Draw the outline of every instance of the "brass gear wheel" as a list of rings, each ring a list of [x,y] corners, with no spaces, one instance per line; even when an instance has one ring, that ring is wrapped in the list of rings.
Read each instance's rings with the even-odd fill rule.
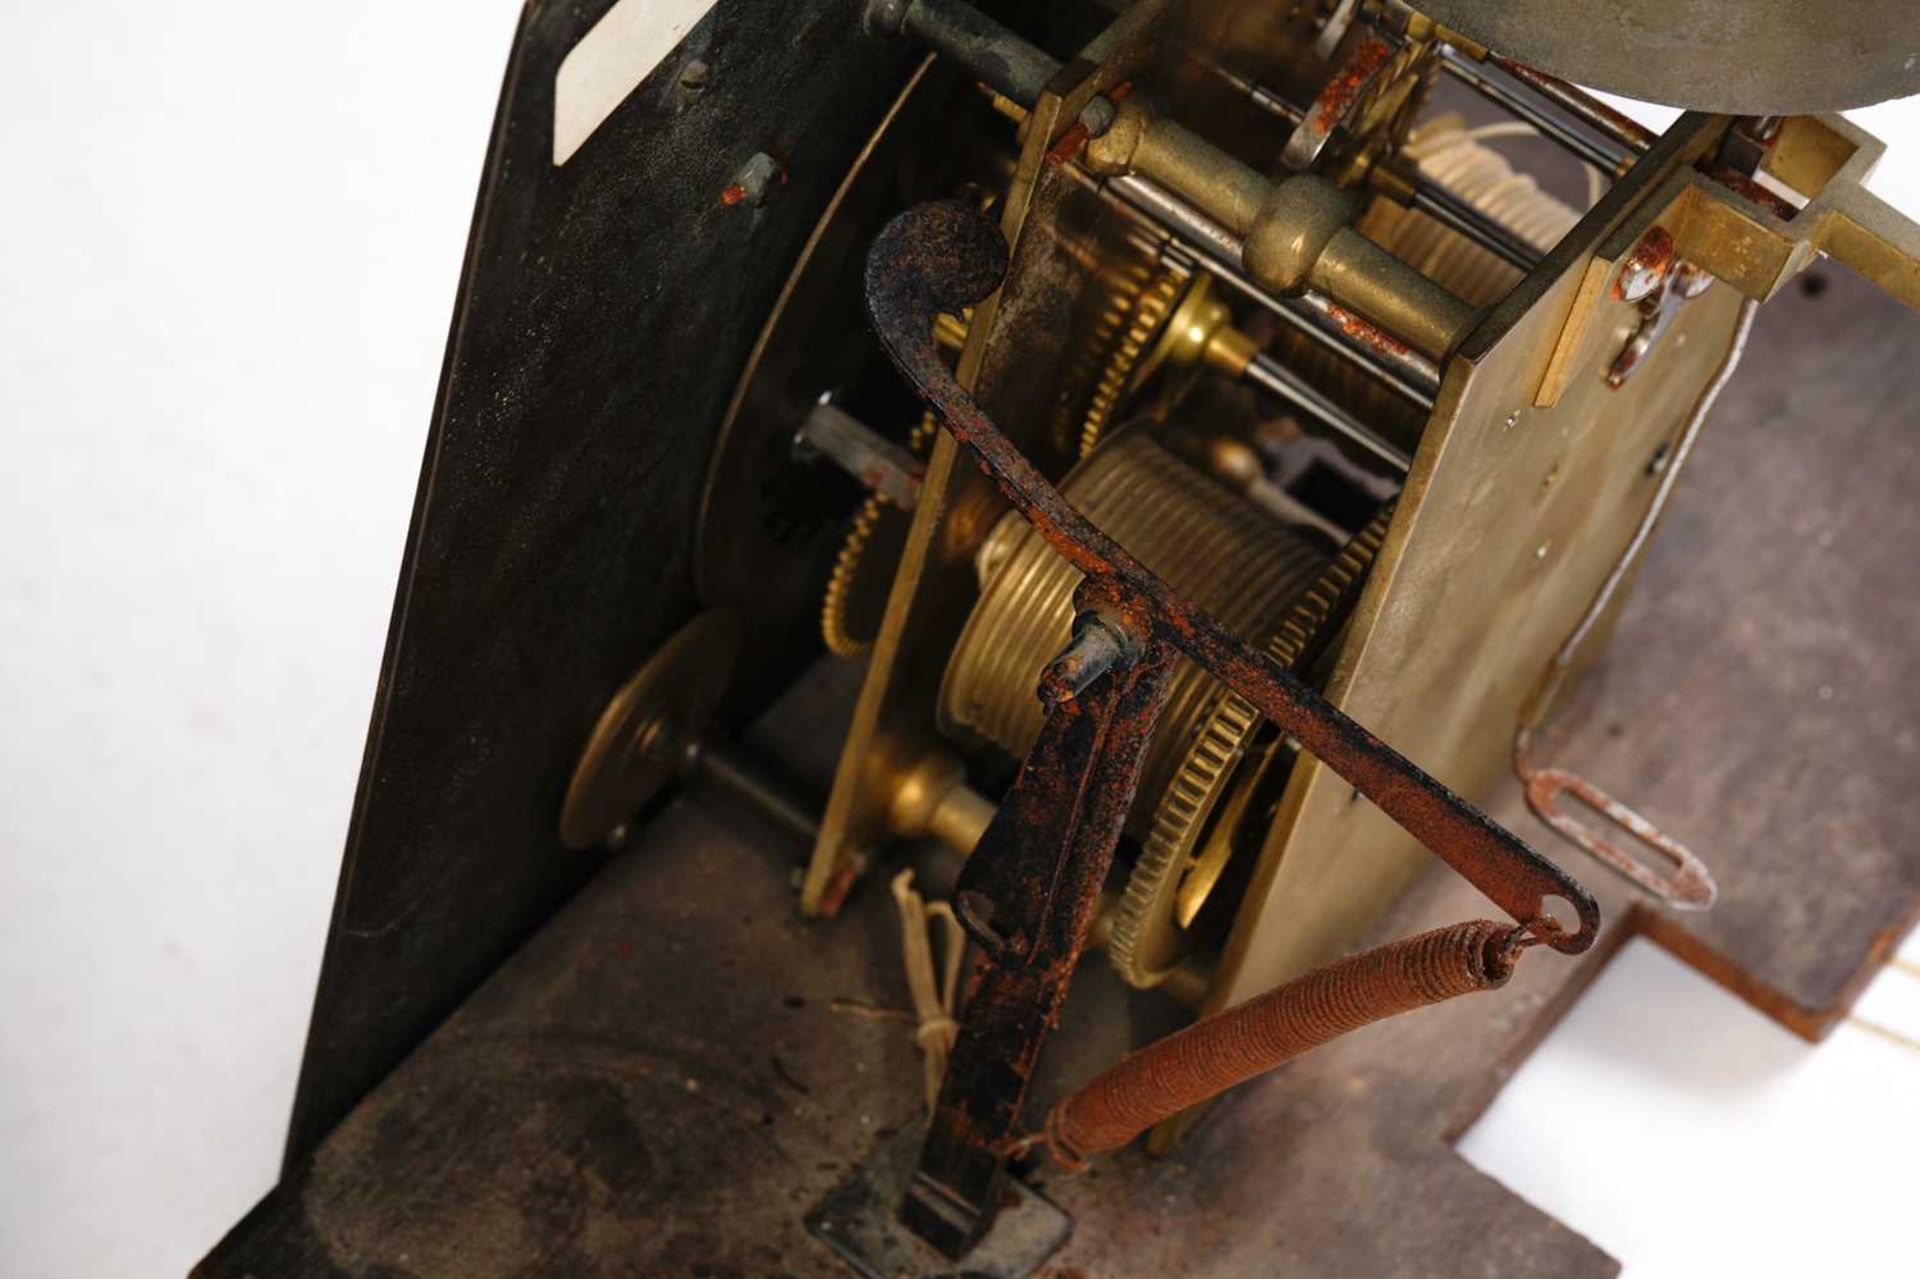
[[[826,649],[837,658],[861,657],[872,648],[873,636],[854,634],[860,628],[853,618],[860,585],[860,568],[880,523],[891,505],[877,493],[863,499],[852,520],[846,537],[835,558],[823,598],[821,616],[821,636]]]
[[[1211,840],[1203,849],[1202,838],[1261,720],[1259,713],[1238,694],[1227,689],[1203,720],[1189,751],[1158,802],[1147,835],[1114,918],[1107,954],[1116,970],[1131,985],[1148,989],[1168,979],[1186,958],[1194,941],[1185,930],[1193,923],[1231,853],[1232,840]],[[1303,670],[1316,660],[1353,604],[1366,573],[1384,541],[1394,508],[1389,502],[1341,550],[1295,600],[1286,619],[1265,645],[1266,654],[1289,669]]]
[[[1179,301],[1191,277],[1168,269],[1150,282],[1139,294],[1131,309],[1126,329],[1108,352],[1082,421],[1078,444],[1079,456],[1085,458],[1106,434],[1122,401],[1141,382],[1142,361],[1154,348],[1155,340]]]
[[[901,512],[877,493],[867,496],[857,509],[830,572],[822,603],[820,626],[823,643],[829,652],[840,658],[858,658],[870,650],[875,638],[857,618],[872,583],[861,571],[876,540]],[[924,457],[938,429],[938,422],[929,408],[909,435],[908,448],[916,457]]]
[[[1183,298],[1194,295],[1187,285],[1200,278],[1166,269],[1153,276],[1137,266],[1128,274],[1094,333],[1095,348],[1112,333],[1120,333],[1108,348],[1078,435],[1078,453],[1083,459],[1109,431],[1113,417],[1125,399],[1159,364],[1164,354],[1157,339]],[[892,507],[883,498],[870,494],[857,509],[833,564],[823,598],[820,624],[823,643],[829,652],[841,658],[856,658],[870,652],[874,639],[856,619],[869,584],[861,571],[877,538],[884,535]],[[965,342],[966,320],[941,314],[936,321],[945,326],[938,335],[943,344],[957,348]],[[938,425],[929,410],[909,439],[909,450],[922,457]]]

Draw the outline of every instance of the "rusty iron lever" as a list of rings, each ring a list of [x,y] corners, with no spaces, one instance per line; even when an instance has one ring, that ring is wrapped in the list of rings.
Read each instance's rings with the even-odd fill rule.
[[[982,300],[1001,284],[1008,266],[1006,245],[989,219],[965,202],[923,203],[896,216],[877,237],[866,262],[865,289],[875,329],[888,354],[958,443],[1053,549],[1091,579],[1109,579],[1148,615],[1155,640],[1179,649],[1244,697],[1279,728],[1356,788],[1542,942],[1566,954],[1580,954],[1596,940],[1601,915],[1595,898],[1571,876],[1322,698],[1285,669],[1186,600],[1069,504],[992,422],[941,361],[932,333],[936,314],[955,313]],[[1555,898],[1572,910],[1578,926],[1570,929],[1552,913]]]
[[[1006,1140],[1019,1119],[1028,1080],[1066,993],[1092,923],[1153,729],[1165,702],[1174,653],[1156,640],[1137,644],[1125,615],[1093,610],[1101,607],[1104,583],[1090,578],[1077,593],[1087,630],[1125,629],[1124,642],[1097,656],[1078,643],[1050,667],[1041,689],[1050,706],[1042,731],[955,887],[955,911],[985,954],[968,983],[966,1006],[921,1154],[900,1211],[903,1223],[950,1258],[964,1255],[991,1224],[1000,1200]]]

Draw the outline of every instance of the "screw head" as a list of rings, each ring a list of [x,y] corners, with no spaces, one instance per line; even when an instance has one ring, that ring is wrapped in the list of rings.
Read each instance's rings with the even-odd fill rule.
[[[785,181],[785,172],[781,165],[765,152],[756,152],[736,171],[730,183],[721,193],[720,203],[729,206],[744,204],[754,208],[764,203],[773,188]]]
[[[1618,285],[1618,293],[1624,301],[1638,301],[1651,295],[1663,281],[1662,273],[1648,264],[1631,262],[1623,268]]]
[[[704,59],[694,58],[683,66],[674,84],[673,97],[676,108],[685,111],[706,94],[713,84],[713,69]]]
[[[1090,138],[1102,137],[1111,129],[1118,116],[1118,110],[1114,102],[1101,94],[1090,99],[1079,113],[1077,120],[1086,130]]]
[[[891,35],[901,34],[909,0],[870,0],[864,15],[864,24],[869,31]]]
[[[1656,226],[1649,229],[1625,256],[1613,287],[1614,295],[1620,300],[1634,302],[1648,298],[1665,283],[1675,264],[1675,247],[1672,235],[1663,228]]]

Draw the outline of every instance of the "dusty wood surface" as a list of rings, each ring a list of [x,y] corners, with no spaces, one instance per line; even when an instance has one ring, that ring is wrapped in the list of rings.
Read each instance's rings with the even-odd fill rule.
[[[1598,889],[1613,921],[1599,953],[1577,964],[1536,954],[1509,988],[1370,1028],[1243,1090],[1212,1112],[1174,1158],[1153,1162],[1132,1151],[1079,1178],[1042,1177],[1078,1224],[1050,1275],[1603,1276],[1617,1269],[1609,1256],[1458,1159],[1450,1143],[1626,934],[1646,929],[1805,1034],[1820,1033],[1911,919],[1920,890],[1920,569],[1919,485],[1920,322],[1837,272],[1818,298],[1794,291],[1763,314],[1745,366],[1709,427],[1606,660],[1542,753],[1588,774],[1694,845],[1720,876],[1722,903],[1707,916],[1671,917],[1631,905],[1626,888],[1530,822],[1510,787],[1492,807]],[[809,925],[793,914],[792,851],[747,819],[682,801],[550,923],[326,1141],[310,1165],[261,1204],[200,1267],[204,1276],[823,1276],[843,1273],[799,1219],[884,1134],[917,1121],[919,1070],[906,1023],[869,1010],[906,1006],[891,900],[870,885],[836,922]],[[1086,965],[1036,1086],[1036,1104],[1178,1019],[1162,1000],[1125,993],[1097,960]],[[796,692],[770,742],[823,778],[852,684],[826,671]],[[1436,870],[1382,926],[1382,936],[1488,913],[1464,883]]]

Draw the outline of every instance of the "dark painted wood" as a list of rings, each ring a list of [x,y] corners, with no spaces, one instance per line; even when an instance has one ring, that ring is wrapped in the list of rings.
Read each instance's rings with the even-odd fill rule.
[[[564,853],[554,831],[571,763],[603,703],[646,654],[696,610],[690,563],[699,498],[717,423],[796,253],[916,56],[903,44],[860,34],[858,6],[845,0],[722,0],[563,168],[551,163],[554,76],[561,60],[613,0],[535,1],[525,9],[496,122],[414,513],[287,1146],[290,1167],[597,867],[597,859]],[[776,156],[788,176],[763,208],[723,207],[718,196],[754,151]],[[712,68],[701,94],[679,92],[680,70],[697,56]],[[812,648],[806,619],[783,629],[789,655]],[[759,655],[760,692],[795,668]]]

